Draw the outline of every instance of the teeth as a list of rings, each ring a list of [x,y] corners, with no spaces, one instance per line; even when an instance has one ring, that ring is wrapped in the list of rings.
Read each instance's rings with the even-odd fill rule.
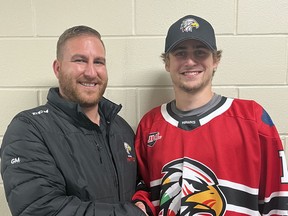
[[[95,86],[95,83],[80,83],[83,85],[88,87],[92,87]]]
[[[187,74],[196,75],[200,73],[198,72],[186,72],[183,74]]]

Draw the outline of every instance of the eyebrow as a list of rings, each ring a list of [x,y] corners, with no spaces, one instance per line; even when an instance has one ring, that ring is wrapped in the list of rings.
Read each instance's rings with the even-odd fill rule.
[[[96,60],[100,61],[99,60],[104,62],[106,65],[106,58],[102,57],[96,57],[98,58],[94,59],[94,61]]]
[[[71,56],[71,59],[80,58],[84,58],[84,59],[88,58],[84,55],[80,54],[73,54],[75,55]]]
[[[71,57],[72,60],[78,58],[89,59],[84,55],[80,54],[76,54]],[[103,61],[106,62],[106,58],[104,57],[96,57],[94,60],[94,61],[97,60]]]

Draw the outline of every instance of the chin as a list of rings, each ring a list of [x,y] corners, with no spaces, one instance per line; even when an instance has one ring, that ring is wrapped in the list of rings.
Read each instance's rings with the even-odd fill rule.
[[[91,108],[97,105],[99,103],[97,102],[83,102],[79,103],[80,106],[84,108]]]
[[[92,97],[94,98],[90,98],[82,99],[79,103],[80,105],[84,107],[90,107],[94,106],[98,104],[101,98],[102,97],[96,97],[98,98]]]

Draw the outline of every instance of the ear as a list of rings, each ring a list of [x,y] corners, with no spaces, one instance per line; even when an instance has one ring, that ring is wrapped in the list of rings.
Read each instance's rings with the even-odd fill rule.
[[[54,60],[53,65],[53,67],[54,73],[57,78],[58,80],[59,78],[60,66],[60,62],[58,60]]]
[[[218,59],[214,59],[213,68],[215,70],[216,70],[218,66],[220,61]]]
[[[219,57],[218,54],[213,55],[213,62],[214,66],[212,67],[217,68],[220,62],[221,56],[221,52]]]
[[[170,63],[168,59],[166,59],[165,62],[165,68],[167,72],[170,72]]]

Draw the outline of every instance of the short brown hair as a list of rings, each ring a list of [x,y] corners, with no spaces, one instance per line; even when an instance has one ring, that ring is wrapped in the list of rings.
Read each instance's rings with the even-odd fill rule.
[[[101,42],[105,50],[105,47],[103,42],[101,39],[101,35],[99,32],[92,28],[87,26],[81,25],[78,26],[75,26],[68,29],[63,32],[59,38],[57,44],[57,48],[56,53],[57,59],[61,58],[62,53],[62,49],[67,40],[69,40],[69,39],[83,35],[89,35],[97,37]]]

